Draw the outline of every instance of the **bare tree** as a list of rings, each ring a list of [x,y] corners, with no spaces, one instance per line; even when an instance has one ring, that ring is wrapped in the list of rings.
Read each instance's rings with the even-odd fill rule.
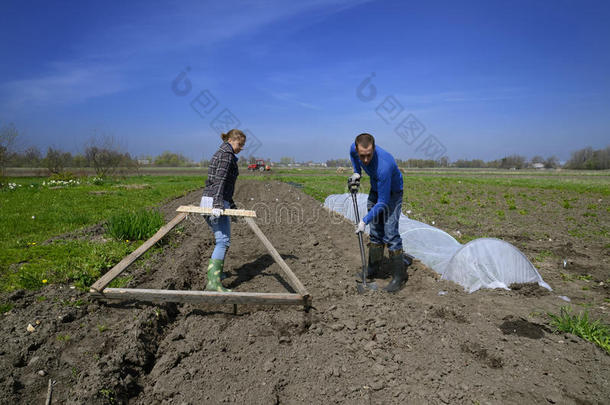
[[[51,174],[62,174],[71,161],[72,157],[71,153],[62,151],[49,146],[46,156],[44,159],[44,164]]]
[[[117,141],[113,137],[105,136],[92,138],[85,150],[85,158],[89,166],[94,168],[97,176],[102,177],[115,174],[121,166],[128,169],[137,168],[137,164],[128,153],[122,153]]]
[[[40,150],[35,146],[31,146],[26,149],[23,154],[24,164],[28,167],[39,167],[42,157]]]
[[[500,168],[509,169],[521,169],[525,167],[526,158],[522,156],[518,155],[514,154],[516,155],[507,156],[501,159],[500,164]]]
[[[548,158],[547,158],[544,163],[544,167],[548,169],[554,169],[558,167],[559,167],[559,161],[557,157],[556,156],[552,156]]]
[[[19,133],[14,124],[11,123],[2,127],[0,130],[0,178],[4,177],[5,171],[9,158],[12,154],[15,141],[19,135]]]

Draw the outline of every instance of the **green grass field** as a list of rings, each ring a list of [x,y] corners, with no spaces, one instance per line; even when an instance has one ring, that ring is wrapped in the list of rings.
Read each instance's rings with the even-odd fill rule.
[[[610,175],[589,177],[559,177],[555,175],[531,177],[527,174],[518,177],[509,171],[499,171],[494,175],[479,176],[478,172],[466,171],[449,176],[445,171],[438,171],[433,176],[431,171],[415,171],[404,174],[404,192],[403,211],[411,218],[435,225],[454,234],[459,241],[463,243],[475,238],[487,236],[492,228],[509,226],[516,229],[525,236],[532,238],[549,238],[548,232],[531,231],[531,221],[546,222],[554,226],[564,226],[564,231],[585,239],[602,237],[608,238],[608,221],[610,210],[604,201],[610,194]],[[323,202],[327,194],[347,192],[345,175],[332,174],[324,176],[281,175],[270,178],[301,185],[306,193]],[[364,176],[362,192],[369,192],[369,182]]]
[[[46,283],[73,282],[82,287],[86,287],[139,245],[140,241],[115,240],[109,236],[99,241],[76,237],[52,239],[57,236],[101,223],[122,212],[157,206],[169,198],[176,197],[203,186],[204,176],[182,175],[176,169],[176,174],[169,176],[135,176],[117,180],[100,181],[82,177],[77,184],[49,184],[45,177],[17,177],[8,179],[18,187],[0,190],[0,290],[11,290],[20,288],[37,289]],[[561,232],[586,243],[590,241],[608,240],[610,209],[606,201],[610,191],[610,174],[606,172],[565,172],[562,177],[559,172],[507,171],[439,169],[433,170],[410,170],[405,174],[403,211],[414,219],[430,223],[450,233],[463,243],[475,238],[487,236],[513,236],[529,240],[549,238],[553,232]],[[321,201],[329,194],[346,192],[346,179],[349,173],[337,174],[334,169],[282,169],[262,174],[242,171],[241,179],[277,180],[298,185],[306,193]],[[365,177],[361,191],[368,192],[369,186]]]
[[[141,241],[116,240],[109,237],[103,242],[93,242],[85,238],[60,239],[52,241],[53,237],[101,223],[122,212],[156,206],[166,199],[182,195],[203,185],[205,180],[200,176],[137,176],[119,180],[100,181],[93,178],[82,178],[77,183],[61,184],[49,184],[49,180],[44,178],[14,178],[8,180],[18,185],[13,190],[7,189],[0,191],[0,289],[11,290],[19,288],[36,289],[47,283],[71,281],[82,287],[88,286],[104,272],[137,247]]]

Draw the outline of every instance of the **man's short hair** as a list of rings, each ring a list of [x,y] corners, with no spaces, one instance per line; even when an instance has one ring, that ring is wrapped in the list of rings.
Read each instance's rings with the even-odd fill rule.
[[[360,133],[355,139],[355,144],[357,149],[359,145],[360,146],[367,148],[372,144],[374,149],[375,145],[375,141],[374,137],[370,134],[366,133]]]

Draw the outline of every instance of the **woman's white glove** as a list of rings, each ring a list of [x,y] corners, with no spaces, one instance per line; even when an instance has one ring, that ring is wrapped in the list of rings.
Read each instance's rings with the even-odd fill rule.
[[[366,227],[366,224],[361,220],[356,227],[355,232],[356,233],[364,232]]]
[[[215,219],[216,218],[220,217],[223,213],[223,210],[218,208],[213,208],[211,214],[211,218]]]

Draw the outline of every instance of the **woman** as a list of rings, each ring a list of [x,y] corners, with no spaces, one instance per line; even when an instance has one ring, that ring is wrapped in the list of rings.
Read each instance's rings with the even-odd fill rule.
[[[233,197],[236,180],[239,174],[236,155],[243,149],[246,141],[246,136],[241,130],[233,129],[221,135],[223,143],[212,157],[208,170],[208,175],[200,206],[212,208],[212,214],[206,217],[206,221],[213,231],[215,238],[215,246],[208,266],[206,290],[224,292],[231,292],[223,286],[220,280],[224,278],[223,268],[225,256],[230,245],[230,220],[228,216],[222,215],[225,208],[236,209]]]

